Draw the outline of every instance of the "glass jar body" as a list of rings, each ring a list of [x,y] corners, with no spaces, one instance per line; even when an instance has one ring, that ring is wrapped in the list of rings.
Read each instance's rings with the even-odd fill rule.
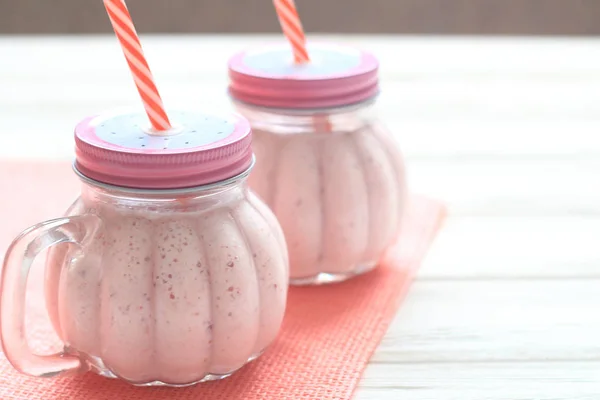
[[[226,377],[260,354],[275,339],[284,315],[288,277],[287,254],[281,229],[272,213],[247,187],[245,179],[239,179],[226,185],[177,193],[159,191],[135,193],[84,183],[81,195],[67,212],[67,218],[93,214],[98,221],[91,238],[80,246],[63,245],[51,248],[47,259],[45,284],[47,309],[54,327],[65,345],[65,353],[82,358],[82,364],[102,375],[120,378],[137,385],[164,384],[178,386]]]
[[[251,188],[266,202],[276,215],[284,231],[290,256],[291,284],[314,284],[344,280],[369,270],[376,266],[384,253],[397,239],[407,199],[407,187],[403,158],[391,134],[377,119],[372,102],[349,107],[314,111],[301,111],[258,108],[237,102],[238,111],[250,120],[253,130],[253,149],[257,158],[257,164],[249,179]]]

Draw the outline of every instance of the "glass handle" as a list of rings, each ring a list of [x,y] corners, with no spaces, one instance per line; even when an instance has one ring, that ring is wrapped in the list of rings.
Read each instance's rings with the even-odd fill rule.
[[[51,220],[33,226],[24,231],[13,241],[6,254],[2,271],[0,285],[0,334],[2,341],[2,347],[7,358],[16,370],[29,375],[41,377],[49,377],[68,372],[75,372],[81,370],[82,362],[78,357],[62,353],[50,355],[35,355],[27,343],[25,328],[25,303],[27,281],[30,269],[34,260],[39,253],[52,246],[62,243],[72,243],[82,249],[92,240],[101,223],[97,216],[90,214],[80,216],[69,217]]]

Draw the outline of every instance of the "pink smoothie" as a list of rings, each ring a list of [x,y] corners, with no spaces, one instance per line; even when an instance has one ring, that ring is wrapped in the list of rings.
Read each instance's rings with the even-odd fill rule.
[[[183,202],[157,209],[132,208],[98,197],[90,188],[70,211],[78,215],[84,210],[99,215],[103,225],[82,257],[74,248],[58,247],[49,255],[46,288],[50,315],[57,331],[68,347],[82,353],[95,368],[135,383],[163,382],[171,384],[186,384],[230,374],[261,353],[275,338],[284,315],[288,279],[287,256],[282,233],[273,215],[253,194],[238,189],[233,197],[216,197],[201,205]]]
[[[284,231],[290,257],[291,278],[293,283],[311,283],[324,274],[331,275],[326,279],[340,280],[358,271],[374,267],[385,251],[397,238],[406,201],[406,180],[402,156],[384,128],[368,125],[348,132],[322,132],[289,134],[258,129],[254,130],[254,148],[257,158],[257,165],[250,177],[251,188],[272,208]]]
[[[252,147],[258,161],[250,177],[250,186],[274,212],[283,228],[290,256],[290,283],[299,285],[324,283],[344,280],[372,269],[397,238],[406,201],[406,181],[402,155],[386,130],[379,126],[373,109],[379,92],[379,62],[373,54],[350,46],[323,42],[311,42],[306,45],[311,61],[304,63],[291,63],[289,44],[279,43],[243,50],[229,58],[229,93],[238,111],[248,119],[252,127],[254,136]]]
[[[282,230],[271,210],[249,189],[248,176],[254,165],[251,128],[247,120],[236,114],[210,114],[193,110],[169,110],[174,129],[163,131],[150,130],[146,114],[124,110],[84,118],[75,128],[75,160],[73,169],[82,181],[81,195],[66,212],[66,217],[42,222],[23,231],[8,249],[1,277],[0,315],[1,339],[5,356],[16,370],[30,376],[48,377],[91,370],[106,377],[118,378],[137,385],[183,386],[226,377],[259,356],[275,339],[283,320],[289,277],[289,259]],[[45,296],[49,317],[65,348],[59,355],[37,356],[28,348],[24,322],[26,289],[31,260],[49,246],[45,273]]]

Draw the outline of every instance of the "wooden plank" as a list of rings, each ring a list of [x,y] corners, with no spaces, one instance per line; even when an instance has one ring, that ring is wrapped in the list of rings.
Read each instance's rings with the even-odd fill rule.
[[[598,77],[600,65],[600,38],[488,38],[466,37],[407,37],[376,35],[372,36],[349,35],[312,35],[311,40],[341,42],[367,49],[377,55],[380,60],[384,76],[414,80],[425,77],[438,81],[464,76],[478,81],[483,78],[493,78],[500,74],[516,79],[531,81],[575,79],[580,81],[591,77]],[[4,55],[0,67],[0,76],[33,78],[50,76],[80,79],[92,76],[96,79],[119,77],[125,69],[122,53],[112,35],[84,37],[47,36],[43,37],[13,36],[0,38],[0,53]],[[248,47],[281,40],[281,35],[216,36],[212,35],[160,36],[142,35],[145,52],[156,75],[166,77],[177,75],[185,80],[189,74],[220,75],[228,58],[235,52]],[[81,57],[92,49],[94,54]]]
[[[600,256],[597,244],[600,233],[600,219],[585,217],[479,217],[451,217],[445,223],[428,254],[418,279],[423,280],[455,280],[459,279],[480,280],[549,279],[600,278]]]
[[[367,368],[355,397],[356,400],[475,400],[508,400],[556,400],[560,399],[581,400],[596,400],[600,391],[600,362],[539,362],[509,363],[474,363],[408,364],[404,365],[372,364]]]
[[[452,163],[442,160],[438,162],[410,161],[409,168],[409,184],[413,191],[430,195],[447,202],[451,213],[457,215],[479,216],[502,215],[538,216],[559,215],[597,215],[600,211],[600,182],[597,178],[600,173],[600,159],[578,160],[518,160],[470,160]]]
[[[515,116],[489,115],[485,117],[474,115],[470,117],[463,111],[452,118],[448,116],[444,119],[432,112],[430,116],[401,116],[388,112],[380,113],[382,119],[396,136],[398,143],[408,157],[423,159],[482,159],[486,160],[503,158],[509,161],[516,159],[547,159],[562,160],[592,158],[600,156],[600,119],[578,117],[568,118],[557,112],[546,117],[530,118],[523,116]]]
[[[460,281],[416,282],[379,348],[373,358],[373,362],[394,364],[466,362],[501,362],[600,361],[600,347],[597,342],[600,335],[600,316],[597,311],[600,300],[600,279],[583,280],[485,281],[470,282]]]
[[[597,125],[600,120],[600,73],[598,78],[580,82],[555,83],[511,81],[504,78],[489,82],[471,82],[466,79],[449,82],[422,81],[412,82],[386,81],[382,83],[383,93],[378,102],[378,111],[398,121],[417,122],[428,121],[462,123],[469,121],[473,123],[487,123],[492,126],[507,119],[527,122],[543,120],[550,122],[589,121]],[[121,76],[111,81],[105,78],[77,82],[70,78],[60,79],[49,78],[29,81],[13,80],[8,77],[3,78],[3,90],[0,94],[0,105],[14,111],[23,110],[33,105],[53,109],[73,104],[93,110],[137,104],[136,93],[125,70]],[[171,105],[200,105],[205,103],[220,107],[228,106],[226,71],[224,67],[220,75],[212,77],[201,76],[201,72],[187,79],[164,79],[160,81],[164,100],[170,100]],[[484,127],[480,127],[480,135],[484,136],[488,134]],[[448,128],[439,127],[443,133],[450,134]]]

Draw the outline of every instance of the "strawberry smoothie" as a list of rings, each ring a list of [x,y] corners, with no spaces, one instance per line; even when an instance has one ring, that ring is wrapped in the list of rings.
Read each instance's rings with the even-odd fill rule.
[[[65,352],[59,359],[37,365],[38,357],[23,352],[22,329],[9,330],[6,323],[2,332],[7,356],[16,368],[31,375],[48,376],[68,371],[90,369],[104,376],[119,378],[138,385],[163,385],[180,386],[226,377],[260,355],[276,337],[284,316],[289,275],[288,256],[282,231],[274,215],[248,188],[247,177],[254,163],[248,122],[237,116],[226,118],[188,112],[171,112],[182,128],[171,136],[152,136],[141,130],[143,115],[122,114],[86,119],[76,129],[77,152],[75,171],[83,181],[81,196],[68,210],[65,219],[31,228],[38,236],[32,243],[66,243],[51,247],[46,263],[45,280],[46,305],[54,328],[65,345]],[[18,257],[9,252],[2,283],[7,295],[2,297],[2,308],[16,297],[10,290],[21,287]],[[32,248],[22,237],[14,243]],[[18,313],[4,313],[2,322]],[[27,364],[21,362],[25,357],[34,361]]]
[[[230,189],[231,193],[211,194],[221,198],[224,206],[212,207],[203,199],[190,199],[183,206],[176,203],[159,211],[133,210],[110,199],[100,191],[88,188],[74,211],[82,208],[98,216],[102,223],[84,257],[78,257],[76,249],[66,251],[59,247],[49,256],[47,270],[48,299],[56,297],[58,301],[49,302],[49,312],[59,335],[66,345],[84,354],[96,368],[135,383],[158,381],[174,384],[186,384],[231,373],[261,353],[276,336],[284,314],[287,283],[287,257],[280,228],[266,207],[256,207],[257,197],[239,188]]]
[[[398,236],[407,193],[404,167],[400,153],[382,128],[368,126],[351,132],[289,134],[258,129],[254,131],[254,149],[258,159],[256,168],[250,177],[250,185],[255,191],[272,209],[284,230],[289,252],[292,283],[310,283],[317,279],[334,280],[343,279],[359,270],[372,268]]]
[[[373,106],[379,91],[378,60],[370,53],[347,46],[328,43],[308,43],[309,62],[293,63],[288,44],[275,44],[244,50],[229,59],[229,92],[238,111],[250,120],[254,133],[253,149],[257,157],[257,164],[250,177],[250,186],[274,212],[283,228],[290,256],[290,283],[301,285],[341,281],[370,270],[377,265],[386,251],[397,239],[406,202],[406,179],[402,155],[388,131],[381,127],[373,112]]]

